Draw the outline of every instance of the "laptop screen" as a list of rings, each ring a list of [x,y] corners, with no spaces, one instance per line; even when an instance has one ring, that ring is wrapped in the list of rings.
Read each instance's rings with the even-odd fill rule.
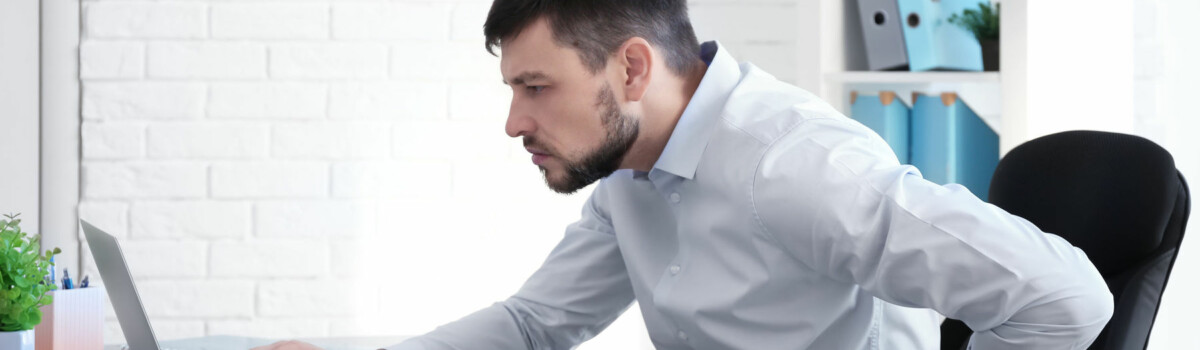
[[[140,350],[146,349],[159,350],[158,345],[139,297],[133,283],[132,278],[116,238],[100,229],[83,220],[80,220],[90,250],[99,270],[104,286],[115,311],[129,349]]]

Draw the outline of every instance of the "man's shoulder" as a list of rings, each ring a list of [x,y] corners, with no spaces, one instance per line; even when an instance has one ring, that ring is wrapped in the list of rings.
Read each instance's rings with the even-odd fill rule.
[[[803,89],[777,79],[752,65],[748,65],[744,70],[743,78],[729,96],[723,110],[722,117],[724,123],[736,131],[747,135],[764,144],[772,143],[805,122],[813,119],[846,118],[832,106],[815,95]]]
[[[760,145],[753,159],[756,177],[761,177],[764,171],[787,170],[780,179],[794,180],[812,175],[808,172],[828,166],[832,159],[838,159],[836,163],[857,171],[881,164],[886,165],[896,163],[894,153],[880,137],[864,125],[844,115],[819,97],[800,88],[778,80],[750,65],[745,69],[743,79],[730,95],[722,116],[727,126],[725,135],[717,134],[714,138],[736,139],[731,133],[747,135]],[[778,167],[761,167],[763,161],[769,161]]]

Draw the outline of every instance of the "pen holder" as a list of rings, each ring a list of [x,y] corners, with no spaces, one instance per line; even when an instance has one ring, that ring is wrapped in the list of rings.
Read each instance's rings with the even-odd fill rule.
[[[35,350],[74,349],[82,350],[103,349],[104,301],[106,297],[104,288],[99,286],[65,290],[61,289],[48,292],[53,295],[53,302],[40,308],[43,314],[41,322],[35,328]]]

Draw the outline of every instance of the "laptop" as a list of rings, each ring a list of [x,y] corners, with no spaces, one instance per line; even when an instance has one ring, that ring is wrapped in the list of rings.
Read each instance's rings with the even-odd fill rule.
[[[136,290],[133,283],[128,267],[115,237],[97,228],[84,220],[80,221],[91,252],[99,270],[105,288],[113,307],[125,337],[127,345],[124,349],[140,350],[171,350],[160,348]]]
[[[133,283],[131,274],[115,237],[83,220],[79,220],[102,279],[104,287],[112,304],[127,343],[121,350],[214,350],[245,349],[272,344],[277,340],[263,338],[232,336],[211,336],[199,338],[168,341],[171,347],[160,347]],[[383,336],[378,337],[299,339],[327,350],[371,350],[380,348],[379,344],[396,344],[407,338],[403,336]]]

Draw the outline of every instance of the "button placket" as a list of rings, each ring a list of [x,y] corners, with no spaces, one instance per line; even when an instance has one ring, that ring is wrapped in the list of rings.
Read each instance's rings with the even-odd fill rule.
[[[679,250],[676,257],[670,261],[654,290],[654,299],[655,303],[664,317],[672,322],[676,328],[676,338],[683,343],[690,343],[690,335],[683,330],[690,321],[679,313],[677,300],[668,301],[678,279],[678,275],[682,270],[682,264],[688,257],[686,239],[681,234],[678,238]],[[682,199],[679,186],[682,179],[676,178],[672,175],[661,172],[656,169],[648,175],[657,193],[666,203],[670,211],[678,218],[680,214]],[[681,228],[677,227],[677,235]]]

